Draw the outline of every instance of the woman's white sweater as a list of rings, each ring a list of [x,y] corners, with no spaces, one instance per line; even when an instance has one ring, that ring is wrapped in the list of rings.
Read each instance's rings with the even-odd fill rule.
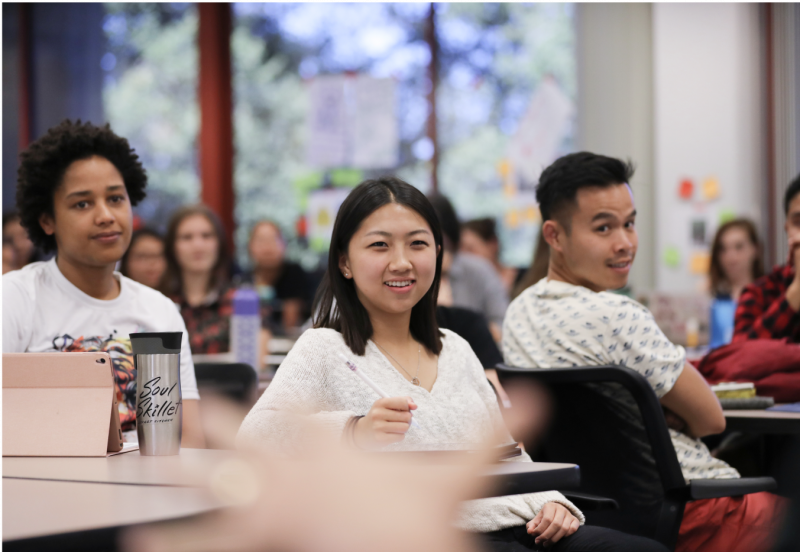
[[[346,345],[340,333],[330,329],[313,329],[305,332],[290,351],[267,390],[244,420],[237,437],[239,447],[259,445],[288,450],[298,441],[298,432],[293,429],[297,413],[308,414],[333,432],[341,434],[350,417],[366,414],[379,396],[346,367],[338,354],[345,354],[382,389],[391,396],[411,396],[418,406],[413,415],[421,427],[411,427],[402,442],[387,446],[384,450],[398,450],[455,445],[477,445],[492,432],[495,425],[503,422],[494,393],[486,379],[482,366],[467,342],[452,332],[444,329],[443,348],[438,360],[438,375],[431,392],[411,384],[395,369],[372,341],[368,342],[364,357],[357,357]],[[468,531],[487,532],[523,525],[533,519],[546,502],[560,502],[584,523],[583,514],[558,491],[475,500],[464,503],[458,526]],[[531,462],[530,456],[524,454],[508,461]]]

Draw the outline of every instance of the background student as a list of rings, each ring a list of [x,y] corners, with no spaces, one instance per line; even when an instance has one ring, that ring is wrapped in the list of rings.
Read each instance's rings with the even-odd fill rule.
[[[784,196],[785,228],[787,234],[789,254],[786,264],[774,268],[770,273],[749,285],[742,292],[735,315],[734,341],[750,339],[786,339],[793,343],[800,343],[800,269],[800,201],[800,174],[790,184]]]
[[[286,358],[270,386],[243,422],[238,438],[240,446],[269,446],[288,450],[301,444],[305,435],[295,426],[297,413],[310,415],[336,437],[342,436],[360,448],[400,449],[454,443],[475,445],[503,424],[498,405],[480,363],[465,341],[452,332],[438,329],[434,313],[441,274],[442,234],[433,207],[417,189],[398,179],[385,177],[359,184],[342,204],[333,227],[327,272],[315,304],[315,328],[304,333]],[[459,526],[465,530],[483,533],[488,550],[532,550],[539,543],[554,544],[554,550],[657,550],[660,546],[650,541],[601,528],[580,526],[583,515],[557,491],[479,500],[465,504]],[[391,397],[379,398],[340,358],[344,355]],[[410,428],[412,413],[420,427]],[[531,461],[526,453],[515,461]]]
[[[182,446],[203,447],[204,442],[199,416],[199,398],[185,326],[174,304],[160,293],[125,277],[113,270],[130,243],[133,219],[132,207],[144,198],[147,176],[137,156],[125,139],[114,134],[108,125],[101,127],[67,120],[50,130],[23,152],[19,169],[17,201],[21,222],[34,244],[46,252],[54,251],[56,256],[47,262],[35,262],[3,276],[3,352],[102,351],[110,353],[123,431],[135,428],[135,372],[129,334],[133,332],[162,331],[184,331],[180,368],[183,405]]]
[[[272,327],[281,333],[297,333],[300,325],[307,319],[310,313],[308,297],[310,293],[308,276],[301,266],[285,260],[285,244],[279,228],[274,222],[265,220],[256,223],[251,232],[248,249],[252,263],[252,273],[250,278],[264,305],[271,311]]]
[[[41,252],[37,249],[31,240],[26,229],[22,226],[19,214],[15,211],[11,211],[3,214],[2,221],[2,235],[4,240],[9,240],[14,249],[15,268],[21,268],[33,262],[45,259]]]
[[[158,289],[166,269],[166,259],[164,253],[164,238],[156,231],[149,228],[142,228],[133,232],[130,245],[122,258],[120,265],[121,274],[154,289]]]
[[[2,274],[18,269],[16,258],[16,251],[12,242],[11,239],[4,236],[2,239]]]
[[[480,256],[491,262],[503,282],[507,295],[511,292],[518,278],[520,272],[517,268],[505,266],[500,262],[500,241],[496,229],[496,221],[492,218],[472,219],[462,224],[461,233],[460,251]]]
[[[747,219],[735,219],[722,224],[718,229],[713,240],[709,272],[711,294],[713,298],[710,310],[710,341],[708,346],[712,349],[729,343],[733,336],[735,310],[740,296],[744,288],[762,276],[764,272],[760,244],[754,223]]]
[[[232,302],[235,289],[230,285],[229,260],[225,235],[217,215],[206,206],[200,204],[179,208],[170,219],[165,239],[166,270],[161,285],[161,291],[177,303],[188,330],[191,350],[195,354],[228,353],[230,346],[230,319],[233,309]]]
[[[609,157],[583,152],[563,156],[542,172],[536,194],[544,220],[543,233],[551,249],[548,276],[523,292],[510,304],[504,325],[503,350],[507,364],[533,368],[617,365],[626,366],[643,374],[665,408],[672,440],[685,480],[739,478],[738,471],[713,456],[699,438],[724,431],[725,421],[719,402],[701,375],[686,360],[685,350],[667,340],[646,308],[630,298],[609,292],[625,285],[637,251],[636,210],[632,192],[628,184],[633,173],[631,165]],[[676,551],[744,551],[768,549],[780,524],[784,498],[764,492],[742,496],[690,501],[686,506]],[[624,398],[611,397],[620,409],[628,409]]]
[[[436,212],[444,237],[443,247],[453,255],[449,273],[449,280],[453,306],[465,308],[482,313],[490,323],[490,328],[495,339],[499,343],[503,317],[508,304],[508,296],[501,280],[490,261],[469,253],[459,252],[461,231],[459,222],[453,206],[447,198],[440,194],[433,194],[428,198]]]

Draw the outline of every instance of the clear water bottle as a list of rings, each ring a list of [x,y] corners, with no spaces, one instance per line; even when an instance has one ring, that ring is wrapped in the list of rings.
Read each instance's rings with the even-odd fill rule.
[[[231,348],[236,362],[248,364],[257,371],[261,368],[260,350],[259,346],[261,323],[258,292],[249,287],[240,287],[235,293],[233,299],[233,314],[231,320]]]

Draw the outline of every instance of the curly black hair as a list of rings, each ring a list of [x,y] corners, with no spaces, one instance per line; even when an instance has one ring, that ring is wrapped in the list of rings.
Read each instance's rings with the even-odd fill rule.
[[[45,213],[53,216],[53,198],[66,170],[73,162],[97,155],[106,159],[114,165],[123,178],[131,204],[135,205],[145,197],[147,175],[137,155],[126,139],[115,134],[108,124],[98,127],[89,122],[83,123],[79,120],[73,122],[68,119],[48,130],[46,134],[34,142],[22,153],[18,174],[16,200],[22,226],[26,228],[33,243],[46,252],[56,250],[55,237],[45,233],[39,223],[40,216]]]

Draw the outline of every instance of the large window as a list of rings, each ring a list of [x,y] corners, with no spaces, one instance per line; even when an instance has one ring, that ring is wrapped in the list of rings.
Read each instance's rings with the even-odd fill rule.
[[[543,164],[572,149],[574,115],[572,110],[576,89],[573,18],[574,7],[569,4],[530,4],[454,3],[437,5],[437,34],[440,51],[440,79],[437,99],[439,144],[442,152],[439,173],[440,191],[450,197],[463,220],[488,216],[496,219],[502,245],[502,262],[513,266],[528,266],[540,220],[533,196],[533,189]]]
[[[197,101],[198,66],[197,38],[198,18],[195,4],[105,4],[104,30],[108,47],[100,62],[106,74],[103,94],[105,114],[116,133],[128,138],[140,157],[148,173],[148,199],[135,208],[138,215],[145,222],[163,229],[171,213],[177,206],[199,201],[200,188],[196,145],[199,127],[199,109]]]
[[[286,234],[289,256],[312,269],[327,246],[316,231],[334,218],[336,206],[348,189],[363,179],[380,174],[395,174],[428,193],[431,186],[433,146],[428,134],[431,52],[427,37],[431,4],[234,3],[231,43],[234,103],[234,166],[236,241],[240,263],[247,264],[245,243],[253,223],[263,218],[275,220]],[[437,105],[438,189],[450,197],[462,219],[489,216],[498,219],[505,263],[521,266],[528,263],[539,221],[532,191],[542,165],[572,148],[575,86],[573,6],[568,4],[434,4],[438,67]],[[175,206],[199,200],[197,145],[199,114],[197,98],[197,8],[192,4],[107,4],[104,25],[108,46],[101,63],[106,73],[104,104],[108,119],[119,133],[128,137],[139,152],[150,175],[149,199],[136,211],[146,221],[161,227]],[[347,126],[346,154],[337,162],[323,163],[310,153],[326,116]],[[393,134],[393,151],[384,163],[360,163],[356,150],[370,132]],[[319,106],[338,93],[339,111],[324,114]],[[383,122],[358,119],[368,109]]]

